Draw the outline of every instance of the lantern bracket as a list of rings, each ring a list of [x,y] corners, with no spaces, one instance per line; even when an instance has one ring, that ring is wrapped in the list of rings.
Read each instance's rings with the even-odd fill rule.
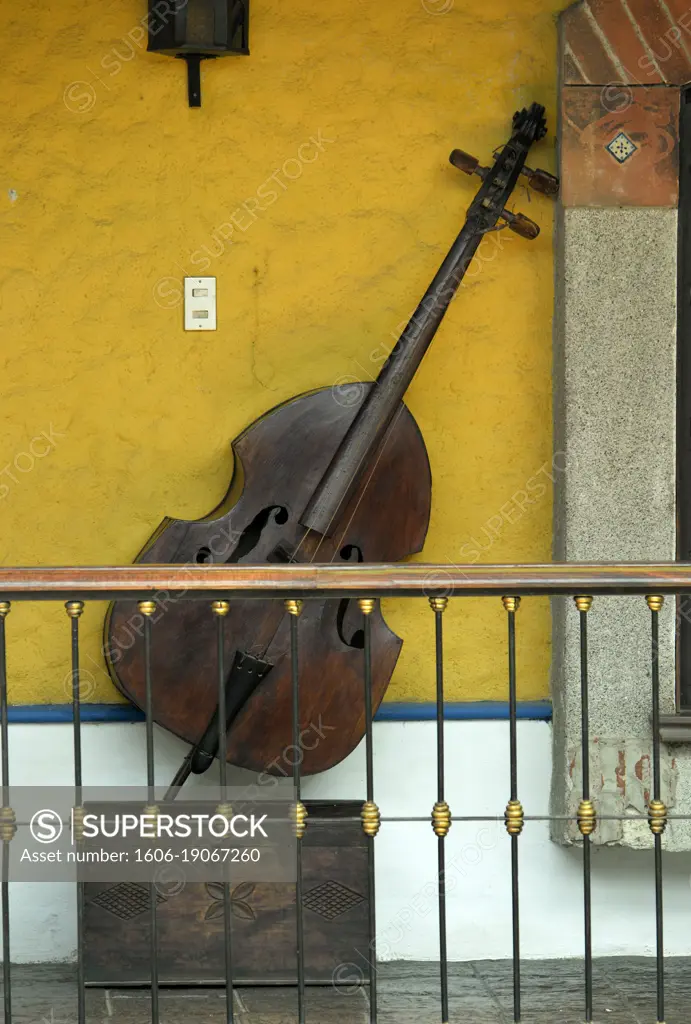
[[[186,53],[176,55],[185,61],[187,65],[188,97],[189,107],[201,107],[201,80],[200,69],[201,61],[205,59],[215,59],[215,55],[203,54]]]

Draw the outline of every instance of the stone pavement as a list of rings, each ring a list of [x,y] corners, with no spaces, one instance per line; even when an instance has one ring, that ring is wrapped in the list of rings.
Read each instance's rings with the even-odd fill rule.
[[[610,958],[595,961],[595,1024],[652,1024],[657,1020],[655,997],[655,961],[650,958]],[[507,961],[479,961],[450,965],[450,1021],[460,1024],[512,1024],[512,969]],[[527,1024],[583,1024],[582,964],[575,960],[527,961],[522,964],[523,992],[523,1021]],[[76,1024],[75,973],[71,965],[22,965],[13,967],[13,1021],[17,1024]],[[379,965],[379,1024],[440,1024],[438,997],[438,970],[435,964],[398,962]],[[224,1024],[225,998],[222,989],[164,989],[160,992],[160,1024]],[[295,989],[278,988],[240,988],[235,993],[234,1016],[235,1024],[297,1024]],[[326,987],[307,990],[307,1024],[370,1024],[367,989],[356,987],[339,991]],[[88,989],[87,994],[87,1021],[91,1024],[145,1024],[150,1020],[150,998],[147,989]],[[691,1020],[691,959],[669,958],[666,968],[666,1024],[688,1024]]]

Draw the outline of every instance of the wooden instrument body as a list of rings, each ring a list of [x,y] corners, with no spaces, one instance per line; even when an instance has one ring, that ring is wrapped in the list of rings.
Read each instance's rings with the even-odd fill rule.
[[[410,412],[401,404],[330,537],[308,536],[298,520],[372,385],[363,384],[347,389],[353,404],[344,404],[338,391],[328,388],[295,398],[264,415],[233,442],[236,469],[223,504],[201,521],[165,519],[136,560],[141,563],[243,562],[257,565],[271,560],[394,562],[421,550],[427,530],[431,503],[431,473],[423,438]],[[228,725],[227,761],[256,772],[289,775],[294,758],[300,756],[303,775],[322,771],[341,761],[357,744],[364,733],[363,651],[356,643],[363,619],[355,601],[307,601],[299,621],[301,753],[292,751],[292,702],[289,619],[280,600],[231,600],[225,630],[225,663],[230,668],[237,650],[266,659],[273,666]],[[160,594],[152,631],[151,669],[154,721],[193,744],[203,735],[218,702],[216,620],[207,602]],[[134,602],[118,601],[111,605],[105,625],[107,661],[114,683],[141,709],[146,704],[142,619]],[[377,606],[372,616],[373,707],[379,707],[403,643],[386,625]]]

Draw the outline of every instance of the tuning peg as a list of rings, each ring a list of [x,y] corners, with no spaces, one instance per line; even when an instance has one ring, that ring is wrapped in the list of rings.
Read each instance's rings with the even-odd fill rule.
[[[458,149],[454,149],[449,157],[450,163],[458,169],[469,175],[475,174],[484,179],[490,168],[480,166],[478,159],[467,153]]]
[[[530,240],[537,238],[540,232],[539,225],[522,214],[515,214],[505,209],[500,216],[505,220],[510,230],[523,237]]]
[[[560,184],[558,178],[548,172],[541,169],[535,170],[524,165],[520,173],[528,179],[528,183],[535,191],[548,196],[556,196],[559,192]],[[498,158],[504,148],[502,147],[494,151],[494,157]]]
[[[559,192],[560,184],[558,178],[542,169],[534,170],[524,166],[521,173],[528,178],[528,184],[536,191],[547,196],[556,196]]]

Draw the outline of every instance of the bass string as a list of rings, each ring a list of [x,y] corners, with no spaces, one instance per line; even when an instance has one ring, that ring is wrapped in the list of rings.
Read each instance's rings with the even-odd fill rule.
[[[387,441],[397,421],[405,407],[401,402],[393,417],[381,444],[379,453],[353,510],[341,534],[340,540],[334,548],[330,561],[333,562],[341,548],[347,532],[364,498],[375,471],[383,455]],[[321,535],[315,550],[307,564],[313,564],[325,538]],[[297,554],[312,531],[307,530],[299,542],[294,553]],[[456,291],[472,259],[472,255],[466,266],[461,268],[463,272],[456,286]],[[358,475],[365,459],[364,455],[355,470],[352,479]],[[339,510],[335,511],[329,522],[330,527],[334,521]],[[464,255],[461,260],[461,264],[468,258]],[[477,234],[484,234],[478,230]]]
[[[334,561],[343,544],[344,539],[361,504],[364,499],[375,472],[384,452],[389,437],[397,420],[405,407],[401,404],[394,415],[388,428],[375,461],[366,479],[360,495],[342,531],[340,538],[331,555],[330,562]],[[321,535],[315,549],[308,561],[307,564],[314,564],[321,547],[326,537]],[[294,555],[298,554],[309,536],[315,531],[307,529],[300,540],[295,550]],[[365,459],[364,455],[354,472],[353,477],[357,476]],[[338,514],[339,509],[332,515],[329,526],[333,523]]]

